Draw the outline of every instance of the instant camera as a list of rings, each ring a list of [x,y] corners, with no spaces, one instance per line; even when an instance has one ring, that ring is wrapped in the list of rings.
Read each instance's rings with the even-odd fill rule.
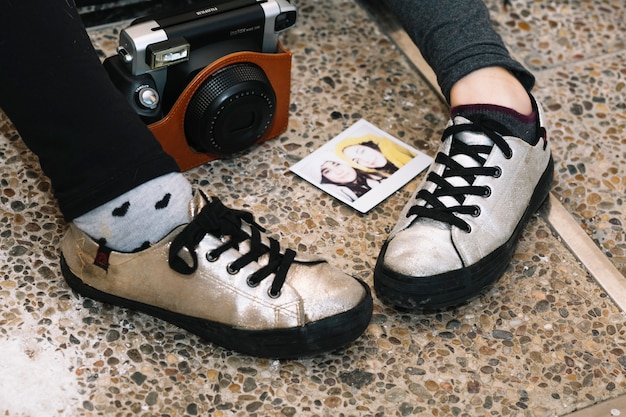
[[[121,32],[117,54],[106,59],[103,64],[113,82],[161,143],[165,151],[174,157],[181,169],[185,170],[220,157],[244,150],[260,142],[277,136],[286,130],[288,120],[291,66],[291,53],[283,48],[279,41],[279,34],[295,24],[297,13],[295,6],[286,0],[213,0],[168,15],[144,17],[136,20]]]

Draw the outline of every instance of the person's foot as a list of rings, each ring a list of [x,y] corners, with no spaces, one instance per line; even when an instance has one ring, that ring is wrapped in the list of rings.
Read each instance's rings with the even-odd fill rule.
[[[543,111],[533,100],[535,119],[531,130],[515,131],[494,119],[510,119],[511,115],[519,116],[508,125],[524,126],[524,117],[496,106],[479,106],[473,111],[457,114],[444,132],[442,145],[423,182],[401,213],[397,224],[384,244],[375,267],[374,286],[377,294],[383,301],[397,306],[421,310],[434,310],[461,304],[480,293],[496,281],[504,272],[513,254],[524,225],[548,196],[553,176],[553,164],[544,126]],[[496,117],[484,116],[490,113]]]
[[[355,340],[368,326],[372,312],[372,300],[369,288],[364,283],[341,272],[320,259],[300,259],[294,251],[281,249],[278,242],[264,235],[250,213],[228,209],[219,201],[197,193],[191,205],[191,223],[178,227],[159,242],[144,250],[133,253],[115,252],[100,245],[72,224],[62,243],[62,272],[69,285],[78,292],[93,299],[138,310],[173,323],[211,342],[245,354],[273,358],[291,358],[311,356],[341,347]]]

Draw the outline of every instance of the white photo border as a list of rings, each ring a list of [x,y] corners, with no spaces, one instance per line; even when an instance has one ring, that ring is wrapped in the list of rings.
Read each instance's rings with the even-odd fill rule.
[[[291,171],[313,185],[362,213],[366,213],[379,204],[405,185],[429,166],[434,161],[431,157],[410,146],[365,120],[361,119],[290,168]],[[347,139],[361,137],[367,135],[373,135],[384,138],[404,148],[415,155],[410,161],[401,167],[397,171],[367,192],[354,200],[347,195],[340,186],[322,184],[316,172],[321,170],[321,166],[326,160],[325,156],[334,155],[337,144]]]

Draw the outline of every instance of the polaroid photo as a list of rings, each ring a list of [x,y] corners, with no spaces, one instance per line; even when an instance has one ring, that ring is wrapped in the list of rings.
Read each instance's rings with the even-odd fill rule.
[[[315,186],[362,213],[366,213],[407,183],[430,165],[432,158],[408,145],[364,120],[360,120],[290,168],[291,171]]]

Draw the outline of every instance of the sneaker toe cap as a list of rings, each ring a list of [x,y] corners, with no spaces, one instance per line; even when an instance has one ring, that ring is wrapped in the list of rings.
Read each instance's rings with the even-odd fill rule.
[[[427,277],[452,271],[463,267],[452,240],[449,228],[445,227],[439,227],[435,224],[424,223],[415,225],[398,233],[388,242],[384,257],[384,267],[401,275],[415,277]]]
[[[304,312],[307,322],[313,322],[337,315],[352,310],[364,301],[369,295],[361,282],[324,262],[310,264],[304,263],[293,264],[290,270],[288,281],[289,285],[297,292],[304,303]]]

